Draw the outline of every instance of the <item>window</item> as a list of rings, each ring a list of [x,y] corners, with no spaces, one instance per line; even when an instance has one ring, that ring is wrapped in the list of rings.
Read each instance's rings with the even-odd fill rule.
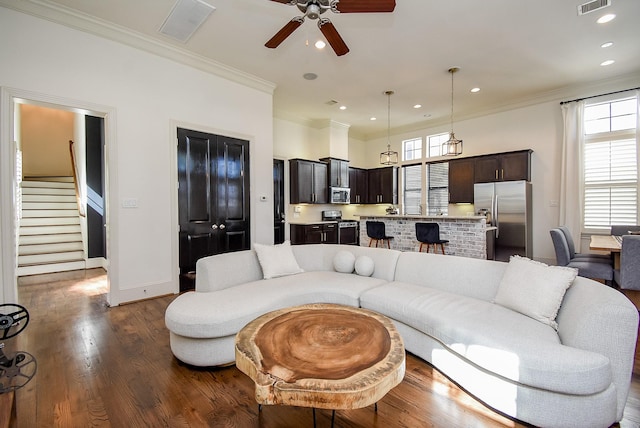
[[[428,215],[444,215],[448,214],[448,162],[443,162],[439,163],[432,163],[427,165],[427,207]]]
[[[418,215],[422,214],[421,206],[422,192],[422,164],[416,164],[418,165],[402,166],[403,192],[403,206],[404,214],[411,215]]]
[[[638,146],[636,133],[638,113],[638,101],[635,96],[604,102],[586,104],[584,111],[584,130],[585,134],[584,155],[584,228],[606,228],[616,224],[638,224]]]
[[[403,152],[403,160],[405,161],[414,160],[418,160],[422,158],[422,138],[417,138],[415,139],[405,140],[402,142]]]
[[[448,132],[443,134],[439,134],[430,136],[427,137],[428,147],[428,157],[433,157],[442,156],[442,144],[450,138]]]

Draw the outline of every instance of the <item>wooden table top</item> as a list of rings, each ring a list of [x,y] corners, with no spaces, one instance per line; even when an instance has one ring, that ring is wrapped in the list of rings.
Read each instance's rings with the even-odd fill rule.
[[[621,244],[614,236],[608,235],[591,235],[590,244],[590,249],[593,250],[604,251],[617,252],[621,252]]]
[[[278,404],[329,409],[355,409],[365,407],[379,401],[385,394],[402,381],[405,371],[405,352],[403,342],[393,323],[386,317],[372,311],[339,305],[313,304],[273,311],[258,318],[243,328],[236,337],[236,367],[250,377],[256,383],[256,401],[260,404]]]

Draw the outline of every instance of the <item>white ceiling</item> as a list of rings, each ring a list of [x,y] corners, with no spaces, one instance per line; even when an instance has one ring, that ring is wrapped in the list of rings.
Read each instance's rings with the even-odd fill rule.
[[[168,38],[158,31],[176,0],[1,0],[0,4],[26,10],[34,5],[57,8],[50,19],[63,21],[66,12],[88,18],[93,26],[114,24],[129,36],[141,35],[199,55],[274,83],[274,108],[276,116],[302,120],[333,120],[351,125],[350,132],[363,138],[387,131],[387,101],[384,90],[395,90],[391,103],[391,127],[408,129],[448,123],[451,106],[451,79],[447,70],[453,66],[461,67],[455,75],[455,118],[466,117],[532,102],[549,96],[586,95],[583,90],[606,81],[640,82],[640,0],[611,0],[612,6],[578,17],[577,6],[587,0],[398,0],[394,13],[354,14],[324,13],[334,24],[351,50],[347,55],[338,58],[328,46],[320,52],[312,44],[323,37],[314,21],[308,20],[274,51],[263,44],[289,20],[300,13],[296,7],[269,0],[203,0],[217,8],[186,44]],[[595,20],[605,13],[616,13],[616,19],[606,24],[597,24]],[[315,81],[305,80],[302,75],[309,72],[319,75]],[[614,65],[603,67],[599,63],[614,58]],[[599,46],[610,40],[615,45],[605,49]],[[472,94],[470,88],[481,87],[481,92]],[[330,100],[338,101],[337,105],[327,105]],[[340,105],[348,106],[345,111],[338,110]]]

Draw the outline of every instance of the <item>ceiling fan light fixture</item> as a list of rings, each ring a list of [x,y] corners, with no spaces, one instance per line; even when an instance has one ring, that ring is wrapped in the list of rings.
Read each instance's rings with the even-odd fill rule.
[[[453,93],[454,95],[453,75],[460,69],[457,67],[451,67],[448,71],[451,75],[451,130],[449,134],[449,139],[442,144],[442,156],[456,156],[462,154],[463,145],[463,141],[456,139],[454,134],[453,127]]]
[[[384,165],[392,165],[398,163],[398,151],[392,151],[390,145],[390,102],[391,96],[395,92],[391,90],[388,90],[383,93],[388,96],[388,116],[387,139],[387,151],[380,153],[380,163]]]

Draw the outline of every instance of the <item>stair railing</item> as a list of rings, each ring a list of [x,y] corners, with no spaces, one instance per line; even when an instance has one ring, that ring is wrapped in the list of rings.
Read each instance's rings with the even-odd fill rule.
[[[74,186],[75,188],[76,200],[78,207],[79,215],[83,217],[85,216],[85,213],[80,194],[79,186],[78,181],[78,173],[75,153],[74,148],[75,143],[71,140],[69,140],[69,148],[71,160],[73,175]]]

